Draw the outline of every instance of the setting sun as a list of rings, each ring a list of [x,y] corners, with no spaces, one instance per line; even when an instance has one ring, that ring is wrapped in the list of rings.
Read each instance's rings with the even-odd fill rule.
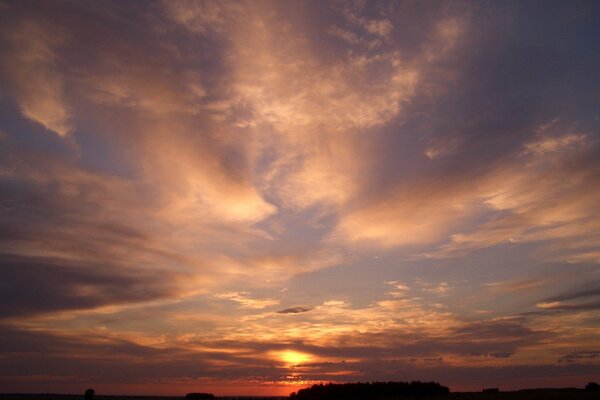
[[[313,360],[314,358],[312,355],[292,350],[286,350],[279,353],[278,354],[279,359],[283,361],[286,365],[291,366],[295,366],[309,362]]]

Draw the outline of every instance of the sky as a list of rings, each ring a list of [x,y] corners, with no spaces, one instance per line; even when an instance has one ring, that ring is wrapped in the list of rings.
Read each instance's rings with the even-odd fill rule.
[[[581,386],[600,377],[600,3],[596,1],[87,1],[0,1],[0,392],[81,393],[90,386],[99,394],[183,394],[197,390],[222,395],[283,395],[318,382],[435,380],[455,390]]]

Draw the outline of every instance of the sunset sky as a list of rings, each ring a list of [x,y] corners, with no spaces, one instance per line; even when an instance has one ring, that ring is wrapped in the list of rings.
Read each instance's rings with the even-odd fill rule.
[[[184,394],[195,390],[222,395],[283,395],[320,381],[434,380],[455,389],[581,386],[600,377],[600,3],[596,1],[98,1],[0,1],[0,392],[81,393],[90,386],[99,394]]]

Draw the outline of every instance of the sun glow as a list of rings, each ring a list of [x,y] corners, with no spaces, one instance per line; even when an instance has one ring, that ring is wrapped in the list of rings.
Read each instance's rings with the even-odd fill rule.
[[[286,365],[290,366],[294,366],[308,362],[313,361],[313,356],[309,354],[296,351],[292,350],[286,350],[278,353],[278,358],[283,361]]]

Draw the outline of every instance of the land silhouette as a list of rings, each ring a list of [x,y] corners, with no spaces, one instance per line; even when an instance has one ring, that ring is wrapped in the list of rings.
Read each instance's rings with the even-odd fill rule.
[[[600,385],[595,382],[588,383],[584,389],[572,388],[553,388],[525,389],[514,391],[502,391],[498,388],[485,388],[480,392],[451,392],[449,388],[436,382],[427,382],[414,381],[410,382],[374,382],[370,383],[318,384],[291,394],[290,400],[396,400],[412,399],[431,400],[454,399],[477,400],[481,399],[492,400],[557,400],[596,399],[600,398]]]
[[[513,391],[503,391],[499,388],[484,388],[478,392],[451,392],[449,388],[436,382],[427,382],[414,381],[410,382],[365,382],[338,384],[331,383],[325,384],[317,384],[290,394],[289,397],[281,396],[215,396],[210,393],[199,392],[189,393],[184,396],[139,396],[97,395],[93,389],[86,390],[83,395],[42,393],[38,394],[0,394],[0,400],[152,400],[208,400],[212,399],[231,400],[596,400],[600,398],[600,385],[595,382],[590,382],[583,388],[554,388],[524,389]]]

